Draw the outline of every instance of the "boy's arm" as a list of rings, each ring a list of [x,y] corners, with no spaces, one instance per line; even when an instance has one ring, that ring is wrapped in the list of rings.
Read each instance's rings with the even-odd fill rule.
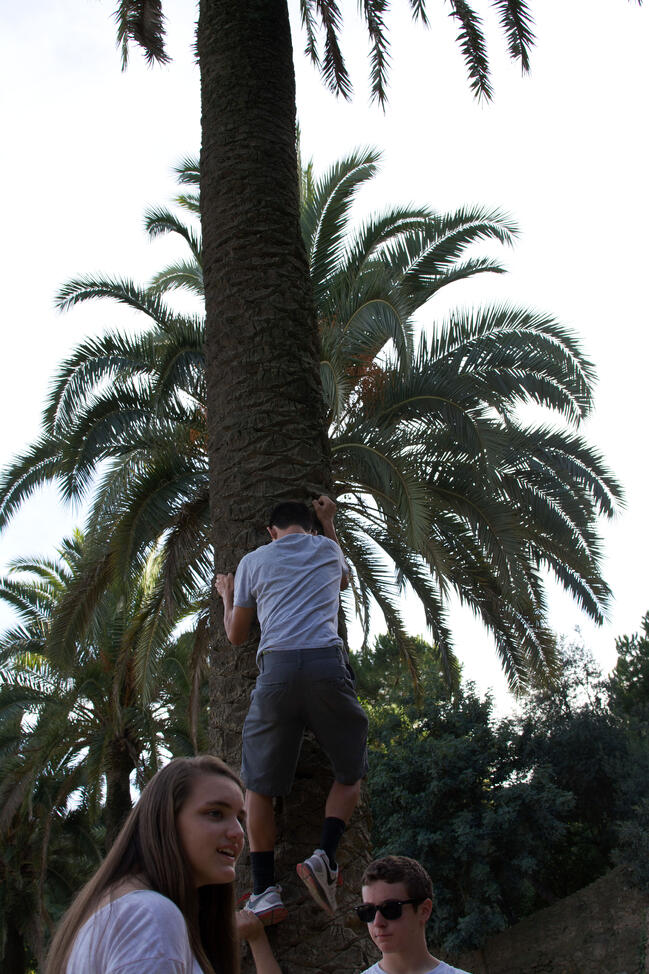
[[[234,574],[216,574],[215,586],[223,601],[224,607],[224,626],[228,640],[234,645],[239,645],[245,642],[249,635],[255,615],[255,609],[234,605]]]
[[[334,518],[337,507],[336,503],[326,495],[322,495],[312,502],[315,513],[322,527],[324,535],[340,546],[336,533],[334,523]],[[343,572],[341,578],[341,582],[340,586],[341,590],[345,589],[350,581],[347,573]]]

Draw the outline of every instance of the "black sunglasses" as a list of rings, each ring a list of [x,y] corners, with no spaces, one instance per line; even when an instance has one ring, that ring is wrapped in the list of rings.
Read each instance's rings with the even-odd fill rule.
[[[377,911],[381,913],[386,920],[394,920],[399,919],[402,915],[402,909],[404,905],[411,904],[419,904],[424,901],[420,898],[415,899],[397,900],[387,900],[380,904],[364,903],[355,908],[357,915],[362,922],[367,923],[374,921]]]

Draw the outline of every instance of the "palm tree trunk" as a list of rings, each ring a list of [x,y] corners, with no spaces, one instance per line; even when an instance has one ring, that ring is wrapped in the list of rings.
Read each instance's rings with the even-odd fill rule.
[[[4,952],[0,959],[2,962],[2,971],[6,974],[25,974],[28,969],[28,963],[26,946],[24,938],[18,928],[12,921],[12,916],[7,916],[6,921]]]
[[[130,787],[130,775],[135,766],[127,738],[123,737],[111,742],[109,750],[109,758],[106,770],[106,797],[105,810],[106,832],[106,849],[111,847],[132,806]]]
[[[295,119],[295,86],[287,0],[201,0],[198,33],[202,96],[201,200],[206,308],[206,362],[212,534],[216,571],[234,571],[242,556],[264,540],[264,527],[271,505],[279,498],[308,498],[330,489],[331,473],[319,372],[319,345],[305,252],[300,234]],[[279,814],[278,873],[285,888],[292,917],[274,933],[276,953],[287,974],[316,970],[359,970],[358,933],[330,921],[305,902],[294,878],[294,865],[317,845],[330,772],[318,749],[306,748],[294,793]],[[214,750],[236,767],[240,762],[241,730],[255,676],[254,641],[234,651],[227,643],[221,623],[221,603],[215,606],[211,653],[211,739]],[[355,849],[361,864],[367,844],[363,831]]]
[[[295,122],[295,86],[286,0],[249,0],[243,5],[226,0],[201,0],[198,39],[202,87],[201,199],[206,303],[206,359],[212,529],[218,566],[233,569],[243,553],[260,542],[268,509],[275,499],[323,491],[331,482],[319,367],[319,344],[305,251],[300,232]]]

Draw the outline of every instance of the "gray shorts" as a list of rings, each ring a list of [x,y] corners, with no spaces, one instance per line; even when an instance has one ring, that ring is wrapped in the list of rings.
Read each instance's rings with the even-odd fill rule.
[[[243,729],[242,778],[246,787],[260,794],[274,796],[287,795],[291,789],[305,728],[310,728],[330,760],[336,781],[351,786],[367,773],[367,741],[368,719],[356,696],[352,678],[338,647],[287,650],[262,653],[259,673]]]

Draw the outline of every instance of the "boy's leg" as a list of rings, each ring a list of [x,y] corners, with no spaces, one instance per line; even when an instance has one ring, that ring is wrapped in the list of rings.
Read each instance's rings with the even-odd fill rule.
[[[335,870],[337,868],[336,853],[339,842],[360,798],[361,784],[360,780],[352,785],[347,785],[334,781],[330,790],[325,807],[325,818],[322,830],[320,848],[326,852],[331,868]]]
[[[247,824],[253,880],[253,892],[246,907],[261,918],[264,924],[275,923],[287,916],[287,911],[281,901],[281,888],[275,884],[274,864],[275,824],[272,795],[286,795],[290,790],[297,762],[303,730],[303,725],[295,706],[296,695],[292,690],[296,664],[296,654],[285,652],[273,652],[262,660],[261,669],[251,700],[251,705],[244,723],[242,745],[242,778],[247,789],[246,796]]]
[[[303,696],[308,702],[307,722],[330,759],[336,779],[330,790],[325,807],[325,819],[321,835],[321,847],[296,867],[298,874],[317,903],[331,915],[336,910],[336,888],[342,882],[336,862],[336,851],[347,824],[359,800],[362,779],[367,771],[367,751],[366,747],[368,720],[358,700],[341,652],[333,647],[328,650],[314,651],[304,679],[309,681],[309,692]]]
[[[253,893],[249,898],[246,908],[257,916],[266,925],[276,923],[286,918],[287,912],[281,898],[281,888],[275,884],[274,867],[275,823],[272,797],[250,791],[246,792],[247,830],[249,839],[251,866],[253,878]]]
[[[359,800],[362,781],[358,781],[348,786],[335,780],[330,790],[325,807],[325,817],[321,834],[321,846],[309,857],[296,867],[298,875],[303,881],[314,900],[329,914],[334,914],[336,907],[336,891],[342,881],[336,861],[336,852],[346,826]]]
[[[248,791],[245,800],[247,819],[247,830],[250,849],[250,855],[253,880],[253,895],[261,894],[268,888],[275,884],[274,865],[274,851],[276,832],[272,797]]]
[[[346,785],[334,780],[326,802],[325,813],[326,817],[333,816],[343,820],[346,825],[348,823],[360,799],[361,787],[361,781],[359,780],[351,785]]]
[[[273,800],[271,796],[260,794],[248,789],[245,799],[248,839],[251,852],[273,851],[275,845],[276,833]]]

